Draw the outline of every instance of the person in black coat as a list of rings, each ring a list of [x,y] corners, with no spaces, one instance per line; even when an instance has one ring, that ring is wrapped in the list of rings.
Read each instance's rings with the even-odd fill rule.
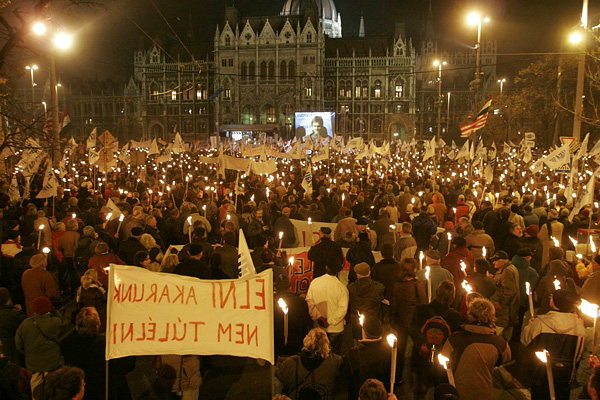
[[[322,227],[320,230],[321,239],[316,244],[312,246],[308,253],[308,259],[313,262],[313,279],[314,279],[325,274],[327,262],[331,258],[338,258],[343,264],[344,258],[341,246],[331,240],[331,229],[327,227]]]
[[[143,233],[143,229],[139,227],[134,227],[131,231],[131,236],[127,239],[121,242],[118,248],[118,256],[128,265],[134,265],[134,257],[137,252],[142,251],[146,251],[146,248],[140,243],[139,238]]]
[[[212,279],[212,275],[209,268],[202,260],[203,253],[201,244],[193,243],[188,246],[189,257],[176,266],[173,270],[172,273],[180,275],[193,277],[201,279]]]
[[[521,239],[523,235],[523,231],[520,225],[515,223],[511,223],[509,227],[509,233],[505,239],[503,245],[503,246],[499,249],[505,251],[508,255],[511,260],[523,246]]]
[[[274,287],[275,291],[274,296],[274,335],[275,353],[277,356],[282,355],[291,355],[296,354],[302,350],[304,338],[313,325],[313,321],[310,317],[306,301],[298,294],[290,292],[290,283],[287,275],[280,275],[275,278]],[[281,298],[288,308],[288,338],[287,345],[285,344],[284,329],[284,314],[279,302]]]
[[[351,246],[346,255],[346,258],[350,265],[349,282],[355,282],[357,277],[353,267],[360,263],[367,263],[371,268],[375,265],[375,261],[371,247],[371,243],[367,232],[362,232],[358,234],[359,241]]]

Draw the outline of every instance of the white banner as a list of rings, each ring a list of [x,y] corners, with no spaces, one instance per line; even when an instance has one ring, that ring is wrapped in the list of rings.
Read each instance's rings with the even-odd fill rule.
[[[136,267],[111,264],[109,277],[106,360],[135,355],[159,355],[164,354],[193,355],[212,355],[216,354],[265,359],[274,365],[272,269],[268,269],[260,274],[245,278],[214,281],[151,271]]]
[[[298,247],[310,247],[314,243],[316,243],[319,239],[319,232],[321,227],[329,227],[332,232],[332,239],[335,240],[338,238],[333,238],[333,233],[336,229],[337,223],[332,223],[312,222],[310,226],[307,221],[291,219],[290,220],[295,227],[297,232],[297,238],[299,242]]]

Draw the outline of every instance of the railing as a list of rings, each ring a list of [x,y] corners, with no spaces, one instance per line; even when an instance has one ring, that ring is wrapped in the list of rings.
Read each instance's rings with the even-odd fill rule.
[[[324,61],[324,67],[369,67],[402,66],[409,67],[414,65],[414,59],[407,57],[388,57],[356,58],[347,57],[349,58],[326,58]]]

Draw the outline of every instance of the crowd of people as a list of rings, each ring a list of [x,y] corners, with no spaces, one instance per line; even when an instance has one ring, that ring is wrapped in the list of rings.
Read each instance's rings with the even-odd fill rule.
[[[302,161],[280,163],[276,176],[241,175],[233,170],[220,177],[212,166],[199,163],[184,182],[173,168],[163,177],[149,172],[142,181],[137,174],[106,173],[99,187],[88,181],[75,185],[74,175],[85,176],[77,162],[53,199],[36,199],[44,173],[34,176],[29,189],[31,198],[15,201],[8,195],[10,182],[0,183],[1,272],[0,277],[0,338],[2,345],[0,392],[4,398],[65,399],[100,399],[105,397],[104,337],[109,264],[117,264],[205,279],[237,279],[239,230],[245,235],[257,273],[272,268],[275,304],[282,297],[289,306],[289,339],[283,343],[283,312],[275,305],[275,350],[278,357],[273,385],[279,399],[333,398],[338,395],[365,400],[389,398],[391,369],[395,370],[395,393],[413,392],[415,399],[424,399],[429,389],[462,399],[492,399],[494,370],[514,358],[529,365],[532,399],[550,399],[546,366],[534,356],[535,352],[549,351],[557,399],[568,399],[572,388],[583,385],[582,399],[600,398],[600,363],[594,355],[582,359],[590,344],[592,320],[579,310],[582,299],[600,305],[600,259],[594,243],[597,211],[592,202],[569,219],[574,202],[556,177],[541,173],[515,173],[484,185],[468,179],[467,175],[441,172],[431,176],[416,167],[370,175],[360,161],[337,156],[333,168],[316,168],[307,188]],[[139,398],[199,398],[203,375],[211,366],[206,357],[165,355],[154,358],[157,380]],[[287,249],[296,247],[301,240],[293,220],[335,223],[318,229],[320,238],[307,250],[313,278],[305,294],[291,292]],[[135,368],[135,356],[110,361],[109,399],[131,399],[126,374]],[[396,335],[397,365],[389,365],[392,349],[386,340],[388,332]],[[454,383],[437,358],[448,357]]]

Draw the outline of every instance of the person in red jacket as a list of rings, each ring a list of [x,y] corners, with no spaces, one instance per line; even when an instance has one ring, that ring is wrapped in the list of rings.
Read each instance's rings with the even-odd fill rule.
[[[468,217],[470,212],[470,207],[465,201],[465,196],[461,194],[458,197],[457,203],[455,207],[453,207],[454,217],[454,224],[456,225],[461,217],[466,216]]]
[[[460,288],[463,281],[466,277],[469,274],[474,270],[475,262],[473,254],[466,246],[466,240],[462,237],[457,236],[452,239],[451,244],[451,250],[441,262],[440,265],[452,273],[454,284],[457,289]]]

